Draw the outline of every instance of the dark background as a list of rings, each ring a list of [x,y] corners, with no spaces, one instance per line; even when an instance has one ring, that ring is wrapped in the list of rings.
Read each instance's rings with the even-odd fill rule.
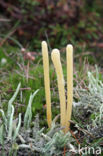
[[[94,1],[86,0],[58,0],[60,1],[54,0],[0,0],[0,46],[7,44],[12,46],[16,46],[28,48],[31,50],[40,51],[41,43],[42,40],[46,40],[49,45],[49,50],[55,47],[61,49],[63,52],[63,48],[69,43],[73,44],[76,54],[88,56],[90,63],[97,63],[102,66],[101,64],[103,60],[103,23],[103,0],[92,0]]]

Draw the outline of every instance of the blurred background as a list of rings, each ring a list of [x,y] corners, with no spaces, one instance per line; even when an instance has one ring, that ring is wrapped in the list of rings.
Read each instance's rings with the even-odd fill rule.
[[[29,126],[33,128],[24,134],[24,128],[20,129],[20,134],[24,139],[23,144],[26,139],[29,146],[29,139],[30,141],[30,146],[34,145],[31,141],[32,140],[32,136],[36,138],[40,149],[43,139],[43,135],[35,135],[39,127],[38,123],[40,123],[40,128],[45,127],[44,131],[48,132],[46,117],[46,104],[44,84],[44,74],[41,49],[41,43],[44,39],[47,42],[49,51],[50,73],[50,84],[52,108],[52,119],[54,119],[60,112],[59,98],[56,73],[50,56],[52,49],[56,48],[60,49],[63,72],[65,83],[65,92],[67,96],[67,85],[66,52],[66,48],[67,44],[72,44],[74,49],[73,83],[74,89],[73,100],[75,104],[80,105],[77,110],[74,107],[73,116],[71,131],[70,129],[71,134],[76,141],[72,145],[70,141],[71,148],[79,149],[77,145],[82,145],[83,149],[89,145],[88,147],[103,147],[103,126],[101,121],[99,120],[103,118],[102,114],[103,110],[103,70],[103,0],[0,0],[0,107],[6,114],[8,107],[8,102],[14,94],[19,83],[21,82],[20,90],[17,97],[13,103],[15,110],[15,120],[21,112],[22,114],[22,127],[24,120],[25,112],[32,92],[33,94],[38,88],[39,91],[32,101],[32,119],[37,123],[36,130],[33,127],[34,122]],[[9,146],[10,148],[12,139],[9,141],[3,141],[3,151],[8,152]],[[16,152],[19,147],[18,145],[22,143],[18,139],[17,143],[13,141],[12,150],[9,151],[11,156],[11,151]],[[3,136],[8,139],[6,136],[7,132],[3,135],[3,125],[0,125],[0,135],[2,140]],[[57,143],[53,140],[45,146],[47,150],[47,146],[54,150],[56,148],[52,146],[52,142]],[[60,148],[64,148],[64,156],[67,150],[66,144],[63,145],[60,143]],[[42,136],[42,141],[38,141],[38,136]],[[29,154],[25,150],[22,155]],[[57,144],[57,150],[59,149],[58,143],[62,141],[60,140]],[[1,116],[0,112],[0,123],[2,123]],[[37,119],[39,114],[40,121]],[[59,131],[59,128],[54,132]],[[1,156],[6,154],[0,154]]]
[[[92,0],[94,1],[86,0],[48,0],[0,0],[0,47],[6,45],[4,46],[9,46],[29,48],[29,50],[40,51],[41,45],[41,40],[46,40],[49,46],[49,50],[55,47],[61,49],[61,51],[64,51],[64,47],[69,43],[73,44],[75,51],[75,56],[79,58],[79,60],[81,55],[81,57],[88,56],[89,63],[98,63],[100,66],[103,59],[102,55],[103,49],[103,20],[102,16],[103,12],[103,0]]]

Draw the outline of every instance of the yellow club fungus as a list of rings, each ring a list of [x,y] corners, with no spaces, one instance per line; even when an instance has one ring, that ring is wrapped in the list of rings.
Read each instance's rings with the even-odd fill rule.
[[[66,127],[65,132],[68,132],[68,127],[69,129],[70,124],[69,120],[71,119],[72,108],[73,96],[73,49],[72,45],[67,45],[66,51],[67,65],[67,103],[66,118]]]
[[[59,92],[60,104],[60,108],[61,122],[61,126],[63,126],[64,128],[65,124],[66,110],[66,104],[65,91],[64,87],[65,83],[64,85],[64,79],[63,74],[62,67],[60,59],[60,53],[58,49],[54,49],[52,52],[51,56],[56,72],[57,76],[58,88]]]
[[[43,63],[44,73],[44,77],[45,91],[46,100],[47,114],[47,118],[48,126],[51,127],[52,120],[51,105],[51,101],[50,86],[49,71],[49,64],[48,49],[47,44],[44,40],[42,43],[42,49]]]

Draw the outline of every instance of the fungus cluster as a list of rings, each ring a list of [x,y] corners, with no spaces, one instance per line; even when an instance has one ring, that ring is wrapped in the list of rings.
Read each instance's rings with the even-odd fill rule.
[[[57,77],[58,87],[60,103],[60,118],[61,126],[64,127],[64,132],[67,133],[70,125],[69,121],[71,118],[72,109],[73,93],[73,49],[72,45],[67,45],[66,49],[67,67],[67,102],[66,104],[65,87],[65,83],[63,73],[62,66],[60,58],[60,53],[58,49],[56,49],[52,50],[51,57],[52,61],[54,65]],[[51,103],[50,87],[49,70],[49,64],[48,49],[47,44],[44,40],[42,43],[42,51],[43,61],[44,75],[45,93],[46,98],[47,114],[47,118],[48,126],[51,127],[52,120]]]

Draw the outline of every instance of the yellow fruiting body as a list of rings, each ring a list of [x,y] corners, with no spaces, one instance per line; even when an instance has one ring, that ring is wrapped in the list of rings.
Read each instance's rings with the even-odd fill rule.
[[[65,87],[63,74],[62,67],[60,59],[60,53],[58,49],[54,49],[51,54],[51,56],[56,72],[57,76],[58,88],[59,92],[60,104],[60,108],[61,122],[61,126],[63,126],[64,128],[65,124],[66,110],[66,103],[65,92],[64,85]]]
[[[43,63],[44,73],[44,77],[45,91],[46,100],[47,114],[47,118],[48,126],[51,127],[52,120],[51,105],[51,98],[50,89],[50,85],[49,70],[49,64],[48,49],[47,44],[44,40],[42,43],[42,49]]]
[[[71,119],[72,108],[73,96],[73,46],[71,45],[67,45],[66,51],[67,65],[67,104],[66,119],[66,127],[65,131],[67,134],[68,131],[68,127],[69,129],[70,124],[69,120]]]

